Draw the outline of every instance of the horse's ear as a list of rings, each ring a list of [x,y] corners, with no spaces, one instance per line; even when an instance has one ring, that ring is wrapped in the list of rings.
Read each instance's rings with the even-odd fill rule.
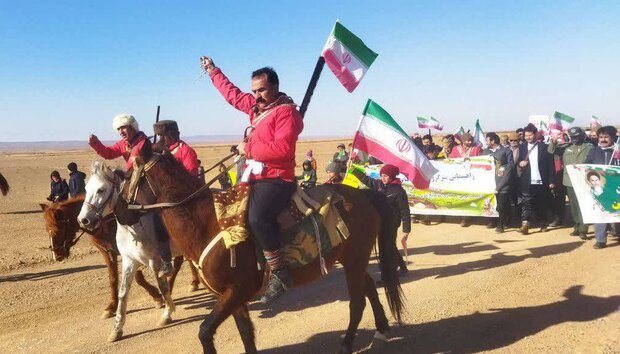
[[[39,205],[41,208],[44,213],[48,208],[49,207],[48,204],[39,203]]]
[[[91,173],[94,175],[96,175],[101,168],[102,164],[102,162],[98,161],[94,161],[91,167]]]
[[[125,178],[126,174],[122,169],[116,169],[113,171],[115,175],[121,179],[121,180]]]
[[[139,165],[142,165],[149,161],[152,157],[153,153],[152,146],[150,139],[145,139],[145,140],[142,147],[139,152],[137,159],[136,159]]]

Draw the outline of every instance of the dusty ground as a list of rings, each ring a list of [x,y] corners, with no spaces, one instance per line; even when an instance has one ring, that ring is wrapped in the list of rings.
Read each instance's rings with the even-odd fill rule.
[[[512,229],[499,236],[480,225],[463,228],[451,223],[429,226],[415,224],[409,242],[411,270],[402,280],[408,312],[405,324],[393,327],[391,341],[384,347],[367,348],[371,341],[374,323],[370,309],[366,309],[355,345],[357,351],[376,353],[420,353],[497,351],[515,353],[620,353],[620,247],[614,238],[604,250],[592,250],[592,241],[583,242],[568,235],[568,228],[522,236]],[[38,202],[45,202],[50,171],[57,168],[65,176],[64,166],[73,160],[86,172],[95,155],[86,151],[9,154],[0,156],[0,170],[11,183],[12,193],[0,199],[0,295],[3,306],[0,316],[0,353],[63,352],[199,352],[198,325],[212,306],[215,298],[203,290],[188,293],[189,271],[184,268],[173,294],[177,304],[174,322],[165,328],[155,327],[160,314],[140,287],[132,287],[124,340],[111,344],[106,342],[113,319],[100,320],[99,316],[108,296],[107,275],[100,256],[85,238],[76,245],[70,259],[62,263],[52,263]],[[321,282],[292,291],[270,308],[251,304],[259,350],[269,353],[313,353],[336,352],[348,321],[348,303],[343,274],[336,268]],[[216,334],[216,346],[221,353],[242,353],[243,348],[233,321],[228,319]],[[333,153],[336,142],[305,142],[298,145],[299,162],[308,148],[314,149],[321,172]],[[227,153],[227,146],[205,146],[197,149],[205,167]],[[376,265],[369,269],[377,277]]]

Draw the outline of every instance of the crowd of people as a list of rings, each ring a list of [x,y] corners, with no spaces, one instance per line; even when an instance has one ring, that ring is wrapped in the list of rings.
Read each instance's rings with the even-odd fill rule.
[[[66,166],[69,174],[69,182],[67,183],[66,179],[61,178],[60,173],[56,170],[52,171],[50,175],[50,194],[46,199],[51,202],[55,203],[65,201],[70,197],[73,198],[85,193],[85,182],[86,174],[78,170],[77,164],[75,162],[71,162]]]

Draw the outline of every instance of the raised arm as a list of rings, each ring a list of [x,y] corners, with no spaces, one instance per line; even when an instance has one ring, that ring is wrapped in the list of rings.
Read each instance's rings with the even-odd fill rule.
[[[224,75],[220,69],[215,66],[211,58],[207,57],[201,57],[201,62],[203,69],[207,71],[215,88],[217,89],[227,102],[237,109],[247,114],[249,114],[252,108],[256,103],[254,96],[252,94],[243,92],[236,86]]]
[[[103,145],[99,139],[94,135],[89,136],[89,144],[98,155],[103,158],[108,160],[117,158],[122,156],[124,150],[122,146],[124,143],[124,141],[120,141],[113,145],[109,147]]]

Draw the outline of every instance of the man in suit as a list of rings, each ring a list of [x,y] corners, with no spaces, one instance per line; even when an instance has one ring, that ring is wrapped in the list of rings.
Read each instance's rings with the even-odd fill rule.
[[[524,129],[524,135],[525,143],[520,145],[519,150],[519,156],[517,162],[517,172],[519,176],[519,181],[520,193],[522,200],[522,209],[521,218],[522,222],[521,229],[522,234],[528,235],[530,223],[533,211],[536,211],[541,227],[541,232],[546,232],[548,227],[548,220],[547,216],[551,201],[551,192],[555,186],[555,173],[553,156],[547,152],[548,148],[545,143],[536,141],[537,129],[534,125],[530,123]]]

